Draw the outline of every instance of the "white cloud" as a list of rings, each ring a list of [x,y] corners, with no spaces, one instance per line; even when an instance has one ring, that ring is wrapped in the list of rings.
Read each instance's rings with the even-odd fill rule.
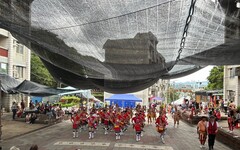
[[[207,81],[207,77],[209,76],[211,69],[215,66],[208,66],[196,72],[191,74],[184,77],[173,79],[169,80],[172,82],[174,81],[175,82],[180,82],[195,81]]]

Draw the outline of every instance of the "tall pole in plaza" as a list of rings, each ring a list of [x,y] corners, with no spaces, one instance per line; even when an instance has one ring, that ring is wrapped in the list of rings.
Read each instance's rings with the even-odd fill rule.
[[[1,79],[0,82],[0,150],[2,149],[2,126],[1,122],[2,116],[2,97],[1,92],[2,94],[1,87]]]
[[[87,95],[87,112],[89,115],[89,107],[90,109],[89,104],[89,99]]]

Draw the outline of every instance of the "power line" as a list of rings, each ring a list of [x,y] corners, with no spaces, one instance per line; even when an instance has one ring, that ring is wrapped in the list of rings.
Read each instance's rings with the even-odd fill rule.
[[[82,26],[96,23],[106,21],[117,18],[125,16],[139,12],[147,10],[153,8],[158,7],[158,6],[166,4],[177,0],[171,0],[169,1],[163,2],[159,4],[155,5],[142,9],[128,13],[117,16],[111,17],[104,19],[99,20],[85,23],[81,24],[68,26],[57,28],[49,29],[49,31],[58,30],[65,29],[69,28],[78,27]]]

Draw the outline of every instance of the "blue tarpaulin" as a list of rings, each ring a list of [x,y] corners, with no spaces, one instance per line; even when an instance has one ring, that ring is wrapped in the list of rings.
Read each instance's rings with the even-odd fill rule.
[[[142,102],[142,100],[134,95],[132,94],[115,94],[110,97],[105,99],[106,101],[110,101],[111,106],[113,104],[118,104],[119,107],[124,107],[122,108],[129,107],[135,107],[135,102]]]
[[[31,96],[31,99],[34,104],[36,104],[38,101],[38,103],[42,102],[43,97],[33,96]]]

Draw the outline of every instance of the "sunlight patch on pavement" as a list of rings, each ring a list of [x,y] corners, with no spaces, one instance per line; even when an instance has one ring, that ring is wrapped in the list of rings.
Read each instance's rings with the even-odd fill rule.
[[[56,145],[61,145],[68,146],[69,145],[70,146],[72,145],[77,146],[79,145],[84,146],[104,146],[108,147],[110,144],[111,143],[97,142],[74,142],[68,141],[70,142],[64,142],[60,141],[53,144]]]
[[[113,146],[116,147],[120,147],[118,148],[122,147],[129,148],[144,149],[149,149],[164,150],[173,150],[173,148],[169,146],[163,146],[149,145],[132,144],[121,143],[117,143]]]

